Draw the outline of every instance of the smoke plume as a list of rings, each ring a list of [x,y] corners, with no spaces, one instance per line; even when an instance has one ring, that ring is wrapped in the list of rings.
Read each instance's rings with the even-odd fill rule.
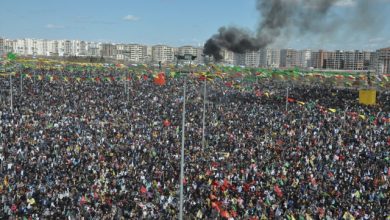
[[[260,15],[260,21],[257,29],[255,33],[250,33],[249,31],[236,27],[221,27],[215,35],[208,39],[204,46],[204,55],[213,56],[216,61],[222,59],[221,50],[224,49],[237,53],[243,53],[248,50],[258,50],[264,48],[273,43],[279,37],[289,35],[284,32],[294,30],[294,33],[304,34],[308,32],[320,32],[323,30],[329,30],[329,21],[325,18],[328,13],[330,8],[344,0],[257,0],[256,7]]]

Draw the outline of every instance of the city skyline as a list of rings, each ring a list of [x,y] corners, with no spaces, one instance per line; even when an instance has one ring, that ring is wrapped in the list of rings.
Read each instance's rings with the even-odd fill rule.
[[[201,0],[194,2],[183,2],[175,0],[156,0],[148,4],[138,1],[113,1],[109,3],[101,1],[85,1],[79,2],[74,0],[58,2],[45,0],[38,3],[20,0],[21,1],[9,1],[2,3],[2,12],[0,16],[0,36],[12,39],[28,38],[53,40],[70,39],[98,42],[152,45],[163,44],[175,47],[187,45],[200,46],[222,26],[238,26],[250,30],[255,30],[258,23],[258,13],[255,8],[255,0],[241,1],[224,1],[220,0],[212,1]],[[299,50],[303,49],[350,50],[368,50],[373,51],[380,48],[384,48],[390,46],[390,26],[385,17],[390,11],[390,0],[371,0],[369,6],[377,13],[372,19],[370,27],[356,27],[355,32],[347,31],[336,31],[326,35],[309,33],[295,38],[278,40],[271,48],[293,48]],[[357,1],[367,1],[365,0],[339,0],[329,13],[334,17],[340,16],[340,22],[350,15],[348,11],[353,11]]]
[[[314,68],[340,70],[363,70],[372,69],[379,73],[389,72],[389,66],[390,48],[382,48],[375,51],[353,50],[315,50],[305,49],[301,50],[291,49],[285,49],[265,48],[255,51],[249,50],[244,53],[235,53],[225,49],[221,51],[222,60],[210,60],[210,57],[204,55],[204,51],[202,47],[187,46],[174,47],[166,45],[152,45],[152,46],[137,44],[116,44],[75,40],[56,40],[34,39],[29,38],[21,39],[5,39],[0,37],[0,55],[3,56],[10,52],[23,56],[42,57],[68,57],[72,56],[87,57],[99,57],[113,61],[137,63],[162,63],[169,64],[176,63],[176,55],[182,55],[190,54],[195,56],[194,64],[205,64],[211,61],[226,65],[235,65],[256,67],[277,68]]]

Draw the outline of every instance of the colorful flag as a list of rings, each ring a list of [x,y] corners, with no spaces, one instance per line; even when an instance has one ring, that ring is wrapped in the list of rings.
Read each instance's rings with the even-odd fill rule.
[[[166,84],[165,73],[162,72],[156,75],[154,75],[154,82],[156,85],[160,85],[161,86]]]
[[[15,54],[11,52],[10,51],[7,55],[7,58],[12,61],[13,60],[17,59],[16,58],[16,54]]]
[[[140,189],[140,191],[143,195],[144,194],[148,191],[147,190],[143,185]]]
[[[287,98],[287,101],[290,102],[295,102],[296,100],[292,98]]]
[[[278,185],[277,184],[274,186],[274,190],[278,197],[283,197],[283,195],[282,191]]]

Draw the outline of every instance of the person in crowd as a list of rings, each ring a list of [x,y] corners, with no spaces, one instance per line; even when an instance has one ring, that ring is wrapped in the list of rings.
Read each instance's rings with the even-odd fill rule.
[[[227,86],[220,78],[207,83],[207,94],[205,128],[205,144],[202,148],[203,83],[190,75],[168,80],[165,86],[155,85],[152,80],[134,77],[128,82],[113,80],[85,80],[86,73],[37,69],[32,71],[38,75],[60,75],[59,79],[14,78],[13,111],[9,107],[9,93],[2,89],[0,108],[0,143],[2,147],[0,180],[0,219],[176,219],[179,214],[179,190],[182,106],[183,102],[183,81],[187,80],[185,131],[184,219],[384,219],[390,215],[390,163],[389,158],[390,136],[390,95],[388,91],[380,92],[376,106],[362,106],[357,103],[358,91],[347,88],[329,88],[322,85],[290,85],[286,112],[286,85],[267,80],[260,80],[250,92]],[[0,78],[0,88],[8,88],[7,78]],[[96,71],[94,75],[110,77],[108,73]],[[70,77],[69,82],[61,77]]]

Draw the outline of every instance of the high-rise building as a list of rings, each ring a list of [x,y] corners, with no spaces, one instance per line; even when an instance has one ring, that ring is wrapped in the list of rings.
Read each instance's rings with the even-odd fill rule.
[[[5,50],[5,45],[6,39],[5,39],[1,37],[0,38],[0,56],[1,56],[6,53]]]
[[[320,51],[312,53],[312,66],[315,68],[329,69],[342,70],[360,70],[369,69],[371,57],[371,53],[366,51],[344,51],[340,50],[332,51],[327,51]]]
[[[170,63],[174,61],[174,58],[175,52],[174,48],[166,45],[156,45],[152,47],[152,61],[155,62]]]
[[[311,67],[315,68],[320,69],[324,68],[324,60],[326,60],[328,55],[327,51],[322,50],[318,50],[320,51],[312,52],[311,57]]]
[[[234,53],[234,65],[244,66],[245,64],[245,54],[242,54]]]
[[[310,66],[311,58],[311,50],[307,49],[306,50],[302,50],[298,51],[298,55],[297,60],[298,58],[297,66],[302,68],[306,68]]]
[[[280,65],[280,50],[278,49],[274,49],[266,48],[260,50],[260,60],[259,65],[260,67],[271,68],[278,68]]]
[[[136,63],[144,62],[147,57],[147,46],[136,44],[117,44],[116,47],[117,54],[116,55],[117,59],[120,59]]]
[[[203,62],[203,49],[198,47],[188,46],[183,46],[178,48],[177,53],[179,55],[191,54],[192,55],[197,57],[193,60],[193,63],[199,63]]]
[[[298,54],[297,50],[291,49],[282,49],[280,53],[280,67],[289,68],[293,67],[298,66]]]
[[[380,74],[390,74],[390,46],[389,48],[385,48],[377,50],[376,53],[377,54],[376,61],[376,69],[379,75]]]
[[[260,52],[258,51],[248,51],[244,54],[245,56],[244,65],[247,66],[254,67],[258,67],[260,63]]]
[[[232,65],[235,63],[235,57],[234,53],[225,49],[223,49],[222,51],[221,49],[221,54],[223,58],[223,61],[221,61],[225,64]]]
[[[108,58],[115,58],[116,54],[116,46],[112,44],[108,43],[103,43],[101,46],[101,56]]]
[[[88,42],[87,45],[87,56],[101,56],[101,45],[100,43],[92,42]]]

